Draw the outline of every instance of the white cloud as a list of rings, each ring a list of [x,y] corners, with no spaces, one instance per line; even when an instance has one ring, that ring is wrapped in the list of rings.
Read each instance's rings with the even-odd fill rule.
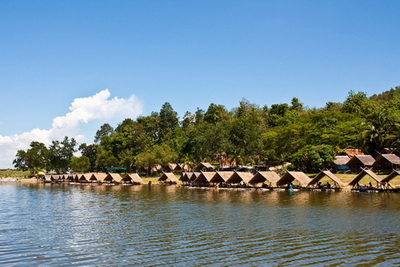
[[[75,138],[78,142],[86,141],[86,136],[80,133],[80,125],[93,123],[95,121],[109,122],[109,120],[121,120],[125,118],[135,118],[142,113],[142,103],[133,95],[126,99],[115,97],[110,99],[111,94],[107,88],[92,96],[81,98],[76,98],[71,104],[69,108],[70,112],[62,116],[57,117],[53,119],[52,128],[47,130],[41,129],[34,129],[29,132],[7,136],[0,136],[0,152],[2,155],[0,158],[0,168],[12,168],[12,162],[15,157],[17,150],[29,148],[29,144],[33,141],[38,141],[47,145],[53,140],[61,140],[66,136]]]

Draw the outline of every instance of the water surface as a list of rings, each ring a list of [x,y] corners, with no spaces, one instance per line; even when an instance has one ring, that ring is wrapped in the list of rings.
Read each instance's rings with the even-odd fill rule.
[[[103,265],[141,265],[145,266],[164,265],[182,266],[205,265],[223,266],[232,265],[266,266],[377,265],[400,265],[400,194],[392,193],[310,192],[280,192],[190,189],[177,186],[103,186],[41,185],[0,183],[0,264],[10,266],[28,265],[33,266],[53,265],[62,266]]]

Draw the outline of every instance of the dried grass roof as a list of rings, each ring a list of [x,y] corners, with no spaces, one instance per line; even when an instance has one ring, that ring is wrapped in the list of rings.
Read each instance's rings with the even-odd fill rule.
[[[301,172],[298,172],[293,171],[289,172],[286,172],[277,182],[277,186],[282,186],[287,185],[293,182],[294,181],[298,181],[300,185],[304,186],[308,185],[311,180],[305,173]]]
[[[249,182],[254,176],[255,175],[250,172],[234,172],[234,174],[225,182],[229,183],[233,183],[232,184],[244,182],[244,183],[248,184]]]
[[[377,166],[381,164],[388,163],[395,165],[400,165],[400,157],[394,154],[382,154],[378,156],[374,164],[372,165]]]
[[[132,182],[142,184],[143,182],[142,178],[138,175],[140,174],[134,173],[127,173],[123,178],[122,180],[127,182],[132,181]]]
[[[281,178],[280,177],[276,172],[272,171],[258,171],[249,182],[251,184],[263,183],[267,181],[271,183],[271,185],[276,186],[277,181]]]
[[[334,161],[332,162],[336,165],[345,165],[350,161],[350,157],[346,156],[336,156]]]
[[[364,177],[368,175],[369,176],[375,180],[376,182],[380,183],[381,181],[381,180],[375,173],[370,170],[366,169],[362,169],[362,170],[353,180],[349,182],[349,185],[354,186],[360,182]]]
[[[370,155],[355,155],[354,157],[350,159],[350,161],[346,164],[349,165],[358,165],[360,163],[365,166],[373,166],[375,159]]]
[[[400,175],[400,171],[396,170],[395,170],[386,177],[381,180],[382,183],[387,183],[391,181],[393,179]]]
[[[120,183],[122,180],[122,178],[120,174],[116,173],[108,173],[104,179],[103,181],[111,182],[115,182]]]
[[[210,181],[212,183],[228,182],[226,181],[235,173],[232,171],[217,171],[213,177]]]
[[[308,186],[317,184],[320,180],[326,176],[326,177],[330,178],[333,182],[337,184],[341,187],[344,187],[345,185],[340,179],[331,172],[326,170],[327,171],[322,171],[315,177],[309,182]]]
[[[209,183],[214,176],[215,174],[216,176],[216,172],[200,172],[200,174],[197,178],[193,180],[193,182],[198,184],[199,183]]]
[[[178,182],[178,178],[173,173],[169,172],[167,173],[163,173],[159,179],[157,180],[160,181],[165,181],[169,180],[171,182]]]
[[[90,176],[89,180],[93,181],[96,180],[100,182],[103,182],[107,176],[107,173],[92,173]]]

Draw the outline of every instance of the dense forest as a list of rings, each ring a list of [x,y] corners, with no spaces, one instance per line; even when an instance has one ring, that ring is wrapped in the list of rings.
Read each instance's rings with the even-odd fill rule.
[[[114,128],[106,123],[97,131],[93,144],[77,144],[73,138],[66,137],[61,141],[54,141],[47,147],[42,143],[33,141],[27,150],[19,150],[13,163],[16,168],[33,172],[41,169],[54,170],[60,173],[70,170],[82,172],[104,170],[105,167],[123,167],[130,171],[140,170],[149,171],[152,165],[159,164],[164,166],[171,162],[186,163],[191,166],[203,161],[211,162],[217,164],[221,162],[234,162],[239,165],[259,165],[270,166],[290,162],[290,169],[312,172],[330,166],[335,156],[347,148],[360,148],[367,154],[375,155],[386,147],[397,148],[399,144],[400,131],[400,86],[380,94],[367,97],[366,93],[351,91],[343,103],[327,102],[324,108],[306,108],[297,98],[293,98],[290,104],[276,104],[261,107],[244,100],[240,101],[238,106],[229,111],[223,105],[211,103],[207,110],[187,111],[181,120],[169,102],[164,103],[159,112],[153,112],[148,116],[143,116],[133,119],[127,118]],[[76,151],[82,152],[80,157],[73,156]]]

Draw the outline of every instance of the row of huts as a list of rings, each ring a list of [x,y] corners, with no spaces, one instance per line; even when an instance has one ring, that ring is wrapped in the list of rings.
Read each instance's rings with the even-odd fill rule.
[[[117,173],[85,173],[83,174],[63,174],[45,175],[43,178],[43,182],[48,183],[60,183],[64,182],[73,183],[82,183],[115,184],[125,184],[130,185],[128,184],[137,185],[143,183],[142,178],[136,173],[128,173],[123,176]]]
[[[312,179],[303,172],[289,171],[282,176],[273,171],[260,171],[255,174],[248,172],[225,171],[207,172],[184,172],[181,177],[177,178],[173,173],[163,173],[159,180],[162,182],[176,183],[180,180],[183,185],[198,187],[210,187],[214,186],[223,187],[256,187],[273,189],[274,188],[287,188],[320,189],[335,189],[339,190],[347,186],[351,186],[354,190],[367,189],[394,189],[390,182],[400,174],[400,171],[395,170],[386,177],[382,179],[369,169],[362,169],[362,171],[352,180],[347,184],[343,182],[334,174],[330,171],[326,170],[322,171]],[[376,183],[362,186],[360,183],[366,177],[372,178]],[[320,183],[324,179],[325,183]]]
[[[400,157],[395,154],[380,154],[375,158],[370,155],[357,154],[355,155],[346,155],[336,156],[334,162],[335,170],[339,172],[344,172],[348,171],[353,172],[359,172],[361,168],[365,168],[372,169],[377,172],[385,173],[389,173],[394,169],[400,169]]]

